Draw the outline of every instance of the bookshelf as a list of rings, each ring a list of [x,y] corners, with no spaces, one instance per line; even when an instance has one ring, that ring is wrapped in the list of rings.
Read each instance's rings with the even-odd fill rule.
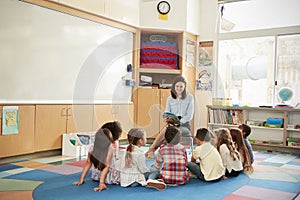
[[[250,142],[255,145],[262,146],[275,147],[279,147],[295,149],[300,150],[300,128],[296,125],[300,125],[300,109],[286,108],[272,108],[250,107],[242,107],[220,106],[207,105],[207,127],[211,129],[236,127],[242,123],[248,124],[251,128],[251,133],[249,137]],[[271,120],[276,121],[281,121],[281,124],[269,124]]]

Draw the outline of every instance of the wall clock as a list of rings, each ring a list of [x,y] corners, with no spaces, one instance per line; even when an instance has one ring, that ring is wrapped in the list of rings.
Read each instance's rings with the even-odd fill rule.
[[[157,6],[157,9],[160,14],[164,15],[168,14],[171,8],[170,4],[166,1],[160,1]]]

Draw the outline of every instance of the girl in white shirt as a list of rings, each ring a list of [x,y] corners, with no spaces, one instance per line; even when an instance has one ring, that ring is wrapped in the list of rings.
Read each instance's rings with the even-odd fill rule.
[[[218,137],[217,145],[216,145],[222,159],[223,165],[226,168],[225,177],[234,177],[239,175],[243,170],[243,165],[241,161],[240,155],[235,146],[230,133],[228,129],[226,128],[222,128],[215,130],[215,132]]]
[[[127,147],[125,158],[125,165],[121,170],[121,174],[120,183],[122,187],[126,187],[129,186],[134,187],[140,185],[145,186],[146,184],[146,180],[144,175],[145,173],[151,171],[147,168],[146,164],[146,160],[144,152],[140,147],[145,145],[147,140],[146,139],[146,134],[144,130],[142,129],[136,128],[132,128],[128,133],[127,137],[129,144]]]

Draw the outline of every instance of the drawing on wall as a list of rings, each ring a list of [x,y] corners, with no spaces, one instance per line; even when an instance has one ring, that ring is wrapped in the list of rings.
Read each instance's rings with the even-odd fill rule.
[[[211,66],[213,62],[213,41],[204,41],[199,43],[199,66]]]
[[[199,51],[199,57],[198,64],[196,70],[196,82],[197,90],[210,91],[212,91],[212,80],[213,52],[213,41],[202,41],[204,42],[199,42],[199,47],[198,45]]]
[[[18,106],[5,106],[3,107],[2,118],[2,135],[14,134],[18,134],[19,130],[18,121]]]
[[[195,65],[195,54],[194,56],[195,48],[195,42],[191,40],[187,39],[186,42],[186,62],[188,66],[190,66],[194,67]]]
[[[199,73],[197,73],[198,78],[197,81],[197,90],[212,91],[212,80],[211,76],[212,76],[211,72],[206,69],[201,70]]]

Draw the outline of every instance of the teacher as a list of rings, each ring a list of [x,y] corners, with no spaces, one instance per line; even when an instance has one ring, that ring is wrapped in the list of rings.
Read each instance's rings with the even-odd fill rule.
[[[176,77],[172,85],[171,92],[171,96],[168,97],[166,103],[166,110],[164,111],[169,112],[175,114],[180,120],[181,124],[179,127],[182,136],[185,137],[191,136],[191,121],[193,117],[194,111],[194,98],[192,94],[188,94],[186,90],[187,83],[186,82],[185,78],[181,76],[177,76],[179,77]],[[157,136],[147,152],[146,151],[146,156],[149,158],[154,158],[154,153],[157,148],[162,144],[164,143],[164,136],[166,128],[167,127],[164,127]]]

